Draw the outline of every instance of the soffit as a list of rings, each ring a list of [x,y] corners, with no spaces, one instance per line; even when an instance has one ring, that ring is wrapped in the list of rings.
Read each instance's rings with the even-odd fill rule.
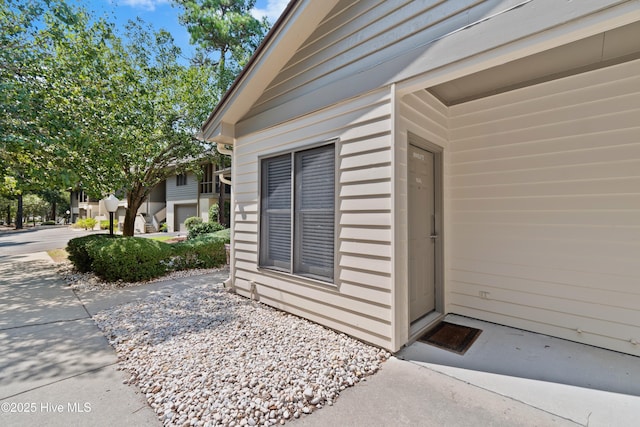
[[[566,76],[611,65],[640,57],[640,21],[630,24],[543,52],[491,68],[429,88],[429,91],[447,105],[453,105]]]

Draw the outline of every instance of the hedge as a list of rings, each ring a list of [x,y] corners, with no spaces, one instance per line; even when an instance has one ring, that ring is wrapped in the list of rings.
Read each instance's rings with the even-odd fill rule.
[[[171,268],[175,270],[180,270],[196,268],[215,268],[226,264],[226,254],[224,238],[215,236],[209,234],[196,238],[173,244],[172,247],[172,255],[170,261]]]
[[[216,222],[203,222],[201,223],[197,223],[192,225],[188,230],[187,239],[189,240],[194,239],[200,236],[222,230],[226,228],[220,224]]]
[[[89,247],[95,245],[101,245],[112,238],[106,234],[95,234],[71,239],[67,244],[66,250],[68,253],[68,258],[74,265],[77,270],[84,273],[92,271],[93,258],[89,252]],[[118,238],[121,236],[113,236]]]
[[[227,244],[230,243],[230,229],[228,229],[230,228],[224,229],[210,234],[216,237],[222,238]]]
[[[214,268],[226,264],[226,253],[224,245],[227,241],[224,233],[217,235],[213,233],[175,244],[169,244],[155,240],[138,237],[128,237],[116,236],[112,238],[105,234],[93,235],[76,238],[69,241],[67,248],[70,260],[79,271],[84,272],[92,271],[98,276],[107,281],[116,281],[121,280],[129,282],[146,281],[171,271],[198,268]]]
[[[124,237],[115,239],[100,245],[89,245],[87,251],[93,260],[91,268],[96,275],[108,281],[116,281],[121,280],[129,282],[145,281],[165,274],[169,269],[166,261],[171,255],[171,245],[159,241],[136,237]]]

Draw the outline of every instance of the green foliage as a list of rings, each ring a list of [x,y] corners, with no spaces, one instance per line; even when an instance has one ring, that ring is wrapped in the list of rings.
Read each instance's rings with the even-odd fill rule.
[[[103,230],[109,230],[110,226],[110,220],[108,219],[106,220],[101,220],[100,223],[100,229]],[[114,231],[118,229],[118,224],[116,219],[114,217],[113,226]]]
[[[73,264],[76,269],[81,272],[88,272],[92,270],[93,257],[88,250],[90,246],[103,244],[112,237],[106,234],[94,234],[90,235],[71,239],[67,244],[66,250],[69,254],[68,258]]]
[[[128,195],[128,209],[135,213],[154,186],[166,179],[175,163],[185,170],[193,166],[183,161],[191,158],[194,165],[209,147],[193,138],[194,129],[199,128],[216,102],[217,77],[213,65],[187,66],[181,64],[180,51],[167,31],[155,31],[140,21],[130,22],[123,37],[116,33],[114,25],[103,18],[94,17],[68,0],[2,0],[0,4],[0,165],[3,193],[12,195],[45,187],[71,186],[80,181],[97,195],[122,188]],[[123,233],[132,235],[135,215],[126,215]]]
[[[52,220],[47,220],[49,221],[45,221],[40,224],[44,226],[49,226],[56,225],[56,222]]]
[[[171,269],[178,270],[197,268],[213,268],[221,266],[226,263],[226,251],[224,245],[224,238],[210,235],[206,235],[201,237],[173,244],[172,246],[173,252],[170,262]]]
[[[129,282],[143,281],[158,277],[170,271],[197,268],[214,268],[225,264],[226,260],[225,243],[225,236],[207,235],[200,238],[178,243],[172,245],[155,240],[137,237],[110,236],[106,234],[96,234],[70,240],[66,249],[69,254],[69,259],[78,271],[85,272],[92,271],[98,276],[107,281],[116,281],[121,280]]]
[[[230,231],[232,231],[228,228],[221,230],[210,234],[214,237],[223,239],[225,243],[229,244],[230,242]]]
[[[202,235],[209,234],[226,228],[220,224],[216,222],[205,222],[193,225],[188,231],[187,240],[197,239],[196,238]]]
[[[168,230],[168,224],[165,222],[164,222],[160,224],[160,232],[167,232]]]
[[[93,230],[97,224],[97,220],[94,218],[85,218],[81,219],[78,219],[74,225],[75,228],[82,228],[86,230]]]
[[[29,194],[24,196],[23,197],[23,214],[27,217],[34,217],[39,216],[43,217],[46,216],[48,210],[50,210],[50,205],[40,197],[34,194]]]
[[[216,60],[218,96],[222,95],[228,88],[260,43],[269,29],[269,25],[265,18],[261,22],[250,14],[255,5],[255,0],[174,0],[181,8],[180,22],[185,25],[191,36],[191,42],[199,47],[197,62],[205,63]]]
[[[209,207],[208,212],[209,222],[215,222],[217,221],[219,209],[218,204],[213,204]]]
[[[173,248],[165,243],[149,239],[137,237],[123,237],[116,239],[109,239],[98,245],[89,245],[87,249],[89,255],[93,260],[91,266],[93,272],[104,280],[111,281],[123,280],[129,282],[145,281],[165,274],[168,270],[167,264],[163,261],[169,258]]]
[[[79,97],[69,75],[64,74],[58,65],[57,46],[72,38],[79,28],[88,22],[80,11],[73,10],[62,0],[32,0],[27,2],[16,0],[5,0],[0,2],[0,165],[5,179],[10,176],[14,181],[12,194],[69,184],[69,173],[62,165],[66,154],[59,143],[74,136],[73,118],[67,113],[74,111],[68,107]],[[81,73],[82,67],[76,62],[76,74]]]
[[[194,217],[189,217],[185,219],[184,224],[186,228],[188,231],[192,229],[195,225],[202,224],[203,222],[202,218],[197,216],[192,216]]]

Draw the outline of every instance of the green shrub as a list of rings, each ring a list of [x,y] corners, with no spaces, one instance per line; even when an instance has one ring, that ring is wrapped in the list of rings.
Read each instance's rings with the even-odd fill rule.
[[[138,237],[124,237],[116,239],[110,239],[99,245],[89,245],[87,249],[89,257],[93,259],[91,266],[92,271],[100,277],[108,281],[123,280],[129,282],[134,282],[148,280],[165,274],[169,269],[167,261],[172,253],[171,245],[155,240]]]
[[[220,230],[210,234],[214,236],[214,237],[221,238],[223,239],[225,243],[229,244],[230,242],[230,229],[228,228],[226,229]]]
[[[108,230],[110,225],[110,220],[108,219],[106,220],[101,220],[100,223],[100,229],[103,230]],[[117,230],[118,226],[117,220],[114,218],[113,224],[114,230]]]
[[[184,222],[185,228],[190,232],[191,228],[198,224],[202,224],[203,222],[202,218],[197,216],[192,216],[194,217],[188,217]]]
[[[75,223],[75,227],[80,228],[82,228],[86,230],[92,230],[95,226],[97,224],[97,220],[94,218],[83,218],[85,219],[80,219]]]
[[[218,216],[219,208],[218,204],[214,204],[209,207],[208,213],[209,217],[209,222],[217,222],[218,220]]]
[[[56,225],[56,222],[52,220],[47,220],[49,221],[45,221],[41,223],[41,225],[46,226]]]
[[[174,270],[180,270],[196,268],[215,268],[226,264],[226,253],[224,245],[225,242],[223,237],[215,236],[209,234],[200,237],[171,245],[172,253],[169,264],[170,268]]]
[[[160,224],[160,232],[167,232],[168,230],[168,224],[165,222],[164,222]]]
[[[216,222],[205,222],[193,225],[188,231],[187,238],[189,240],[194,239],[200,236],[222,230],[226,228],[220,224]]]
[[[108,234],[95,234],[71,239],[67,244],[66,251],[69,253],[68,258],[73,264],[78,271],[86,273],[93,270],[92,269],[93,258],[89,251],[89,246],[102,245],[105,241],[112,240]]]

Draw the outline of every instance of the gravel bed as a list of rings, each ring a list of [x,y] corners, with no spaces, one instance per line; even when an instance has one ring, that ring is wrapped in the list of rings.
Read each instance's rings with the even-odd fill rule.
[[[76,270],[71,262],[67,261],[59,264],[56,269],[57,272],[71,289],[79,291],[90,291],[116,289],[134,287],[156,282],[201,275],[208,274],[228,269],[229,268],[217,269],[192,269],[172,272],[168,274],[148,281],[134,282],[126,282],[122,281],[110,282],[104,281],[91,272],[87,273],[81,273]]]
[[[145,395],[148,402],[165,425],[224,425],[228,426],[281,425],[334,403],[341,391],[375,373],[391,355],[387,352],[316,324],[228,292],[218,287],[203,285],[167,296],[154,296],[142,301],[123,305],[99,313],[93,317],[118,354],[119,368],[128,372],[129,378],[125,383],[138,386]]]

